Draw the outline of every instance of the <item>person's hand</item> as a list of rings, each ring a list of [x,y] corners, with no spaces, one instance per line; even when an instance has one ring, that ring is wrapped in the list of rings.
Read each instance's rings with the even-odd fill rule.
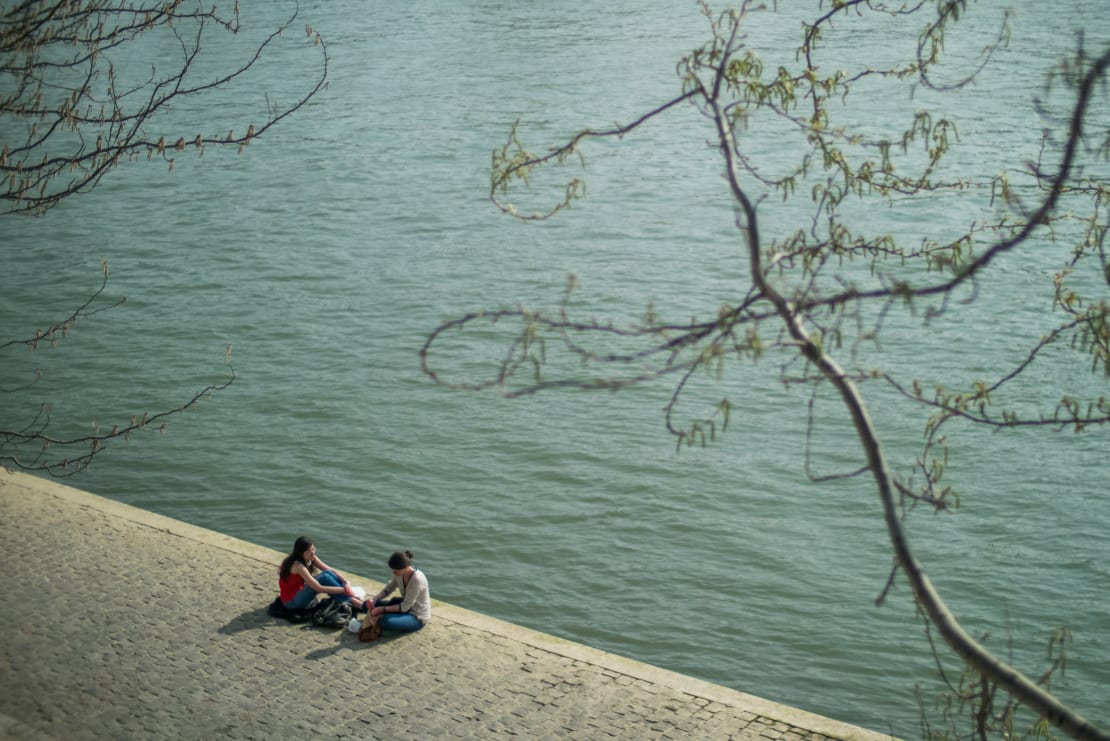
[[[345,583],[343,588],[344,590],[344,594],[348,596],[353,596],[353,591],[349,583]]]

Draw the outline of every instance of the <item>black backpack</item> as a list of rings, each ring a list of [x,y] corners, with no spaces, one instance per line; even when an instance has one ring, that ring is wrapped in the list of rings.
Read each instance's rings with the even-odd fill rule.
[[[304,608],[296,609],[289,609],[282,602],[280,597],[276,597],[274,601],[268,606],[267,613],[273,617],[286,620],[293,623],[304,623],[310,621],[319,603],[313,602]]]
[[[328,628],[346,628],[354,615],[353,609],[349,601],[338,601],[330,597],[322,600],[318,603],[311,619],[316,626]]]

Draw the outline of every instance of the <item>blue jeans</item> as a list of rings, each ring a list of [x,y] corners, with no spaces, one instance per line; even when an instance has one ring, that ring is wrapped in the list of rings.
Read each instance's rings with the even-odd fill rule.
[[[377,624],[383,629],[397,632],[408,633],[417,631],[424,627],[424,623],[412,613],[406,612],[398,613],[384,613],[378,616]],[[378,600],[374,602],[374,607],[388,606],[398,604],[403,600],[396,598],[388,600]]]
[[[297,610],[302,609],[306,607],[316,598],[317,592],[310,586],[306,584],[294,597],[290,602],[284,604],[287,609]],[[330,587],[343,586],[337,575],[331,571],[324,571],[314,577],[321,585]],[[337,601],[342,602],[346,602],[350,601],[350,597],[346,595],[328,595]]]

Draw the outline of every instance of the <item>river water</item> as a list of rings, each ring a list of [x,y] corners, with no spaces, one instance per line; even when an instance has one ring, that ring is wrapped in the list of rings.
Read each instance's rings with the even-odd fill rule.
[[[661,425],[666,383],[611,394],[560,392],[513,400],[447,390],[421,376],[417,355],[426,335],[447,318],[500,305],[555,306],[569,272],[580,278],[585,309],[600,316],[637,317],[648,302],[677,319],[712,315],[745,278],[730,208],[707,123],[693,110],[679,110],[618,146],[609,142],[587,150],[588,198],[549,223],[525,225],[497,213],[487,199],[490,157],[516,119],[537,152],[585,127],[624,122],[676,94],[675,61],[707,38],[706,23],[692,3],[614,1],[588,11],[578,3],[441,2],[301,2],[301,19],[326,37],[331,60],[328,92],[242,153],[180,154],[171,174],[163,162],[134,163],[39,219],[5,218],[1,313],[5,335],[55,319],[97,287],[101,256],[111,264],[110,295],[128,297],[128,305],[88,319],[57,349],[6,361],[6,384],[37,366],[47,371],[35,396],[4,396],[5,418],[50,398],[55,419],[103,423],[174,404],[222,377],[224,347],[232,343],[236,383],[157,433],[111,449],[69,484],[283,551],[301,534],[310,534],[331,565],[384,579],[391,550],[412,549],[439,599],[767,698],[902,736],[918,735],[915,683],[931,698],[938,691],[927,643],[903,583],[881,609],[873,604],[889,575],[890,557],[876,496],[865,478],[811,485],[803,467],[808,394],[780,384],[777,360],[732,367],[721,380],[700,382],[693,398],[730,396],[736,406],[730,431],[710,447],[678,450]],[[1104,724],[1110,724],[1110,581],[1105,430],[994,436],[964,431],[949,469],[965,497],[957,516],[912,515],[909,532],[931,574],[969,629],[1037,675],[1052,627],[1066,622],[1075,636],[1060,693]],[[1061,258],[1046,249],[1001,262],[1002,289],[984,288],[965,319],[923,327],[910,316],[892,317],[882,353],[868,359],[933,382],[964,383],[1020,361],[1022,344],[1052,324],[1049,277]],[[1028,106],[1045,69],[1085,23],[1092,42],[1110,37],[1105,16],[1093,2],[1062,5],[1018,2],[1013,44],[954,109],[963,137],[955,161],[979,178],[1035,151],[1042,124]],[[294,96],[319,60],[304,43],[290,44],[257,87],[210,100],[210,108],[178,111],[214,132]],[[859,453],[831,399],[823,399],[816,429],[817,464],[826,473],[854,468]],[[876,388],[873,411],[901,466],[912,459],[922,420]],[[1070,389],[1105,394],[1105,381],[1050,361],[1030,374],[1024,393],[1050,410],[1057,391],[1041,399],[1042,384],[1063,378]],[[750,38],[770,60],[784,52],[797,19],[761,15],[749,25]],[[893,209],[892,229],[929,233],[954,206],[946,202],[923,209]],[[862,56],[885,53],[898,33],[845,25],[843,42]],[[861,114],[868,126],[898,125],[920,100],[881,101]],[[246,7],[244,40],[280,21],[285,11]],[[982,17],[960,41],[978,50],[1000,11],[972,4]],[[797,228],[768,202],[765,229]]]

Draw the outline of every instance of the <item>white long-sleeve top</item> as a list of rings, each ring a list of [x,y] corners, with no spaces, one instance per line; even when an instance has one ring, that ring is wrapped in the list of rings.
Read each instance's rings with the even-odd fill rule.
[[[412,613],[425,624],[431,620],[431,603],[428,582],[423,572],[415,568],[406,587],[400,577],[394,576],[381,592],[382,598],[387,597],[395,591],[400,591],[402,597],[401,610]]]

